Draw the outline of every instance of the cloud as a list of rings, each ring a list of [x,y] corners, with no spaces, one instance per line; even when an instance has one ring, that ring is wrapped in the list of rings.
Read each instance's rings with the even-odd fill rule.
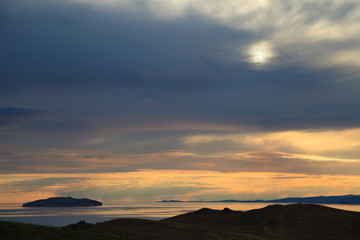
[[[220,3],[212,0],[196,1],[176,1],[172,0],[160,1],[155,0],[147,1],[104,1],[100,2],[89,0],[74,0],[83,4],[93,5],[97,8],[104,8],[122,12],[130,11],[135,14],[147,12],[151,14],[156,18],[166,21],[172,21],[176,19],[188,18],[195,15],[207,20],[217,22],[229,28],[257,33],[270,42],[286,56],[290,56],[308,67],[329,67],[333,65],[354,67],[358,65],[358,61],[347,62],[343,61],[333,61],[341,56],[343,50],[338,43],[349,43],[358,41],[359,32],[358,19],[360,8],[359,3],[353,0],[345,2],[340,0],[302,1],[286,1],[282,0],[272,1],[244,1],[240,4],[234,0],[227,0]],[[326,48],[321,48],[318,44],[330,43]],[[332,58],[328,53],[332,45]],[[281,63],[285,63],[289,60],[285,58]],[[318,53],[312,52],[315,46]],[[301,47],[294,51],[299,43]]]
[[[261,43],[256,43],[252,45],[247,49],[248,61],[253,64],[254,64],[255,67],[261,67],[265,65],[272,60],[273,57],[275,57],[275,54],[273,50],[271,45],[267,42],[259,42]]]
[[[357,64],[358,38],[358,14],[359,4],[355,1],[255,1],[246,1],[241,4],[232,0],[220,1],[85,1],[44,1],[32,0],[30,5],[27,0],[5,4],[3,18],[7,20],[1,27],[7,33],[2,40],[1,80],[2,101],[4,106],[31,106],[35,109],[43,109],[56,113],[61,117],[28,123],[22,131],[29,133],[58,136],[63,135],[74,136],[117,132],[219,130],[225,131],[251,129],[262,131],[305,129],[338,129],[358,127],[360,115],[355,109],[359,108],[358,93],[359,89]]]
[[[126,187],[120,185],[116,186],[107,187],[101,186],[91,187],[79,190],[62,189],[56,193],[63,196],[73,196],[77,197],[86,196],[100,198],[105,201],[112,201],[116,200],[119,201],[150,202],[156,200],[160,200],[172,198],[182,198],[182,196],[191,193],[198,192],[215,189],[215,187],[197,186],[181,186],[171,185],[160,184],[144,187],[138,186]]]
[[[2,194],[1,203],[13,199],[13,203],[29,201],[54,196],[62,196],[85,197],[101,200],[106,204],[115,203],[147,203],[158,200],[169,199],[196,200],[213,200],[236,199],[242,200],[271,199],[294,196],[335,195],[359,192],[359,176],[290,174],[282,173],[261,173],[257,172],[243,173],[224,173],[216,171],[201,171],[161,170],[143,170],[138,172],[122,173],[110,173],[74,174],[70,173],[62,174],[36,174],[6,175],[1,177],[1,183],[5,180],[7,184],[0,184],[0,190]],[[40,180],[41,189],[37,187],[37,191],[31,191],[23,186],[24,181],[34,182],[35,186]],[[46,179],[50,180],[47,186]]]
[[[50,1],[46,3],[33,0],[31,5],[23,5],[21,1],[5,9],[6,16],[9,21],[7,25],[9,33],[2,46],[7,55],[6,68],[2,72],[4,77],[3,84],[6,89],[15,90],[34,86],[45,89],[61,89],[73,86],[101,86],[105,84],[128,86],[193,86],[199,80],[197,76],[193,76],[192,69],[206,61],[208,57],[217,52],[218,44],[225,40],[237,38],[243,34],[199,20],[195,25],[191,20],[185,20],[169,24],[145,18],[135,19],[124,14],[108,14],[96,9],[91,9],[85,5],[72,5],[63,1]],[[26,43],[18,38],[17,34],[27,38]],[[34,32],[26,29],[38,28],[42,31]],[[21,28],[16,32],[11,31],[12,27]],[[57,24],[65,21],[72,24]],[[42,39],[49,39],[44,44]],[[16,14],[19,10],[22,14]]]
[[[39,119],[50,116],[49,112],[34,109],[18,108],[0,108],[0,129],[3,131],[15,129],[19,128],[25,125],[33,120]]]
[[[264,151],[241,152],[232,154],[226,153],[215,155],[198,155],[193,153],[183,152],[150,153],[146,154],[117,154],[101,150],[86,150],[54,149],[50,152],[14,153],[9,153],[3,156],[0,161],[1,173],[5,174],[24,173],[102,173],[129,172],[134,172],[144,169],[167,170],[197,170],[227,172],[267,172],[292,173],[341,175],[354,175],[359,174],[359,159],[352,159],[330,158],[318,156],[286,153],[280,152]]]
[[[302,154],[324,156],[330,157],[357,158],[359,154],[357,150],[360,144],[360,128],[354,128],[356,129],[336,130],[312,131],[311,130],[303,131],[289,131],[267,132],[255,132],[232,134],[207,134],[189,135],[183,138],[183,142],[189,151],[209,153],[247,151],[258,151],[262,150],[273,151],[281,151],[296,154]]]
[[[48,178],[44,177],[46,178],[32,178],[24,180],[14,181],[9,180],[4,183],[0,183],[0,190],[1,188],[4,192],[5,190],[3,189],[12,188],[16,188],[16,191],[24,193],[33,192],[39,189],[40,188],[63,187],[71,186],[74,184],[88,180],[88,178],[82,177],[73,178],[67,177],[56,177]]]
[[[341,159],[335,160],[331,159],[320,161],[316,159],[310,157],[306,158],[300,158],[289,154],[273,152],[249,152],[251,153],[240,154],[230,158],[233,160],[238,160],[240,161],[239,165],[245,169],[250,169],[247,171],[255,171],[266,172],[278,172],[295,173],[318,174],[343,174],[356,175],[358,171],[357,169],[360,162],[359,158],[353,161],[339,160]]]
[[[6,32],[0,44],[0,99],[0,170],[2,174],[28,174],[43,175],[47,180],[35,180],[42,177],[30,177],[35,185],[49,184],[47,193],[74,191],[70,185],[85,194],[93,189],[110,195],[109,188],[99,189],[100,183],[93,179],[69,183],[69,187],[57,185],[62,173],[77,174],[123,174],[133,179],[145,173],[144,169],[152,169],[153,176],[168,178],[175,171],[213,171],[210,175],[220,181],[215,175],[227,176],[271,173],[282,175],[271,177],[269,181],[290,179],[328,174],[329,178],[344,175],[350,178],[358,174],[360,103],[359,65],[360,5],[358,0],[303,0],[246,1],[184,0],[103,0],[19,0],[3,2],[1,10],[0,32]],[[270,196],[276,184],[266,186],[265,178],[251,186],[254,190],[241,191],[232,185],[225,189],[196,189],[196,185],[169,184],[181,192],[183,198],[199,198],[221,194],[231,197],[238,193]],[[321,185],[307,184],[308,193],[302,186],[295,189],[305,195],[314,191],[329,192],[324,180]],[[172,190],[158,183],[148,183],[147,187],[161,194]],[[145,194],[151,194],[140,184],[131,186]],[[128,190],[128,195],[137,198],[142,196]],[[173,171],[168,175],[161,175],[156,171]],[[23,183],[18,182],[20,192]],[[344,191],[337,186],[332,189]],[[127,190],[118,186],[119,191]]]

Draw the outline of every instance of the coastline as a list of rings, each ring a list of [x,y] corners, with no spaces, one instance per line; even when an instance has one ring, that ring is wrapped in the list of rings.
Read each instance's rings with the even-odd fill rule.
[[[314,204],[291,204],[287,205],[275,204],[259,209],[254,209],[247,211],[236,211],[226,208],[219,210],[204,208],[159,220],[149,220],[137,218],[119,218],[94,224],[89,223],[83,220],[63,227],[48,227],[30,224],[6,222],[0,221],[0,233],[3,239],[88,239],[139,239],[151,239],[155,240],[166,239],[178,240],[195,239],[221,240],[228,239],[246,240],[250,239],[257,240],[283,240],[288,239],[297,240],[334,239],[353,240],[360,239],[358,233],[360,225],[360,212],[354,212],[336,209]]]

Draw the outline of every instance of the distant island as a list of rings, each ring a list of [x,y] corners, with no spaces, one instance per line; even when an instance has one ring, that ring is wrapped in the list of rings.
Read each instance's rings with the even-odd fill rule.
[[[308,203],[329,204],[360,204],[360,195],[342,195],[340,196],[324,196],[308,197],[290,198],[286,198],[270,200],[229,200],[207,201],[192,201],[170,200],[164,200],[158,202],[230,202],[255,203],[262,202],[267,203],[265,202],[274,203]]]
[[[53,197],[46,199],[42,199],[26,203],[21,206],[24,207],[81,207],[96,206],[100,206],[103,204],[102,203],[98,201],[85,198],[81,199],[78,199],[70,197]]]

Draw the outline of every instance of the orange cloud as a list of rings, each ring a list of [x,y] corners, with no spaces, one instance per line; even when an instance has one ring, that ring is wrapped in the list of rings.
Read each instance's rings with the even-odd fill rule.
[[[195,152],[198,149],[204,149],[210,151],[213,146],[216,150],[216,145],[229,145],[229,146],[223,148],[228,150],[231,145],[232,149],[227,151],[240,151],[237,149],[245,149],[255,151],[278,151],[311,155],[323,155],[328,156],[334,155],[345,158],[351,158],[359,155],[360,137],[360,128],[355,129],[337,130],[311,131],[291,131],[269,132],[244,133],[236,134],[213,134],[193,135],[185,137],[183,140],[185,146]]]
[[[1,175],[0,181],[1,203],[30,201],[35,199],[56,196],[90,197],[101,200],[107,203],[116,202],[150,202],[165,199],[200,200],[212,200],[235,199],[245,200],[256,199],[268,199],[295,196],[334,195],[354,193],[360,193],[360,176],[328,175],[321,174],[317,175],[261,172],[251,172],[245,173],[209,171],[179,170],[139,170],[138,172],[118,173],[72,174],[23,174]]]

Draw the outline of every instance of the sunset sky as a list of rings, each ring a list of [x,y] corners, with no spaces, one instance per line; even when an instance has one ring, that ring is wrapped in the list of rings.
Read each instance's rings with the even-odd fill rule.
[[[60,0],[2,0],[0,7],[0,203],[17,203],[55,196],[86,197],[111,202],[138,203],[166,199],[197,200],[212,200],[235,199],[244,200],[329,195],[360,194],[360,0]]]

